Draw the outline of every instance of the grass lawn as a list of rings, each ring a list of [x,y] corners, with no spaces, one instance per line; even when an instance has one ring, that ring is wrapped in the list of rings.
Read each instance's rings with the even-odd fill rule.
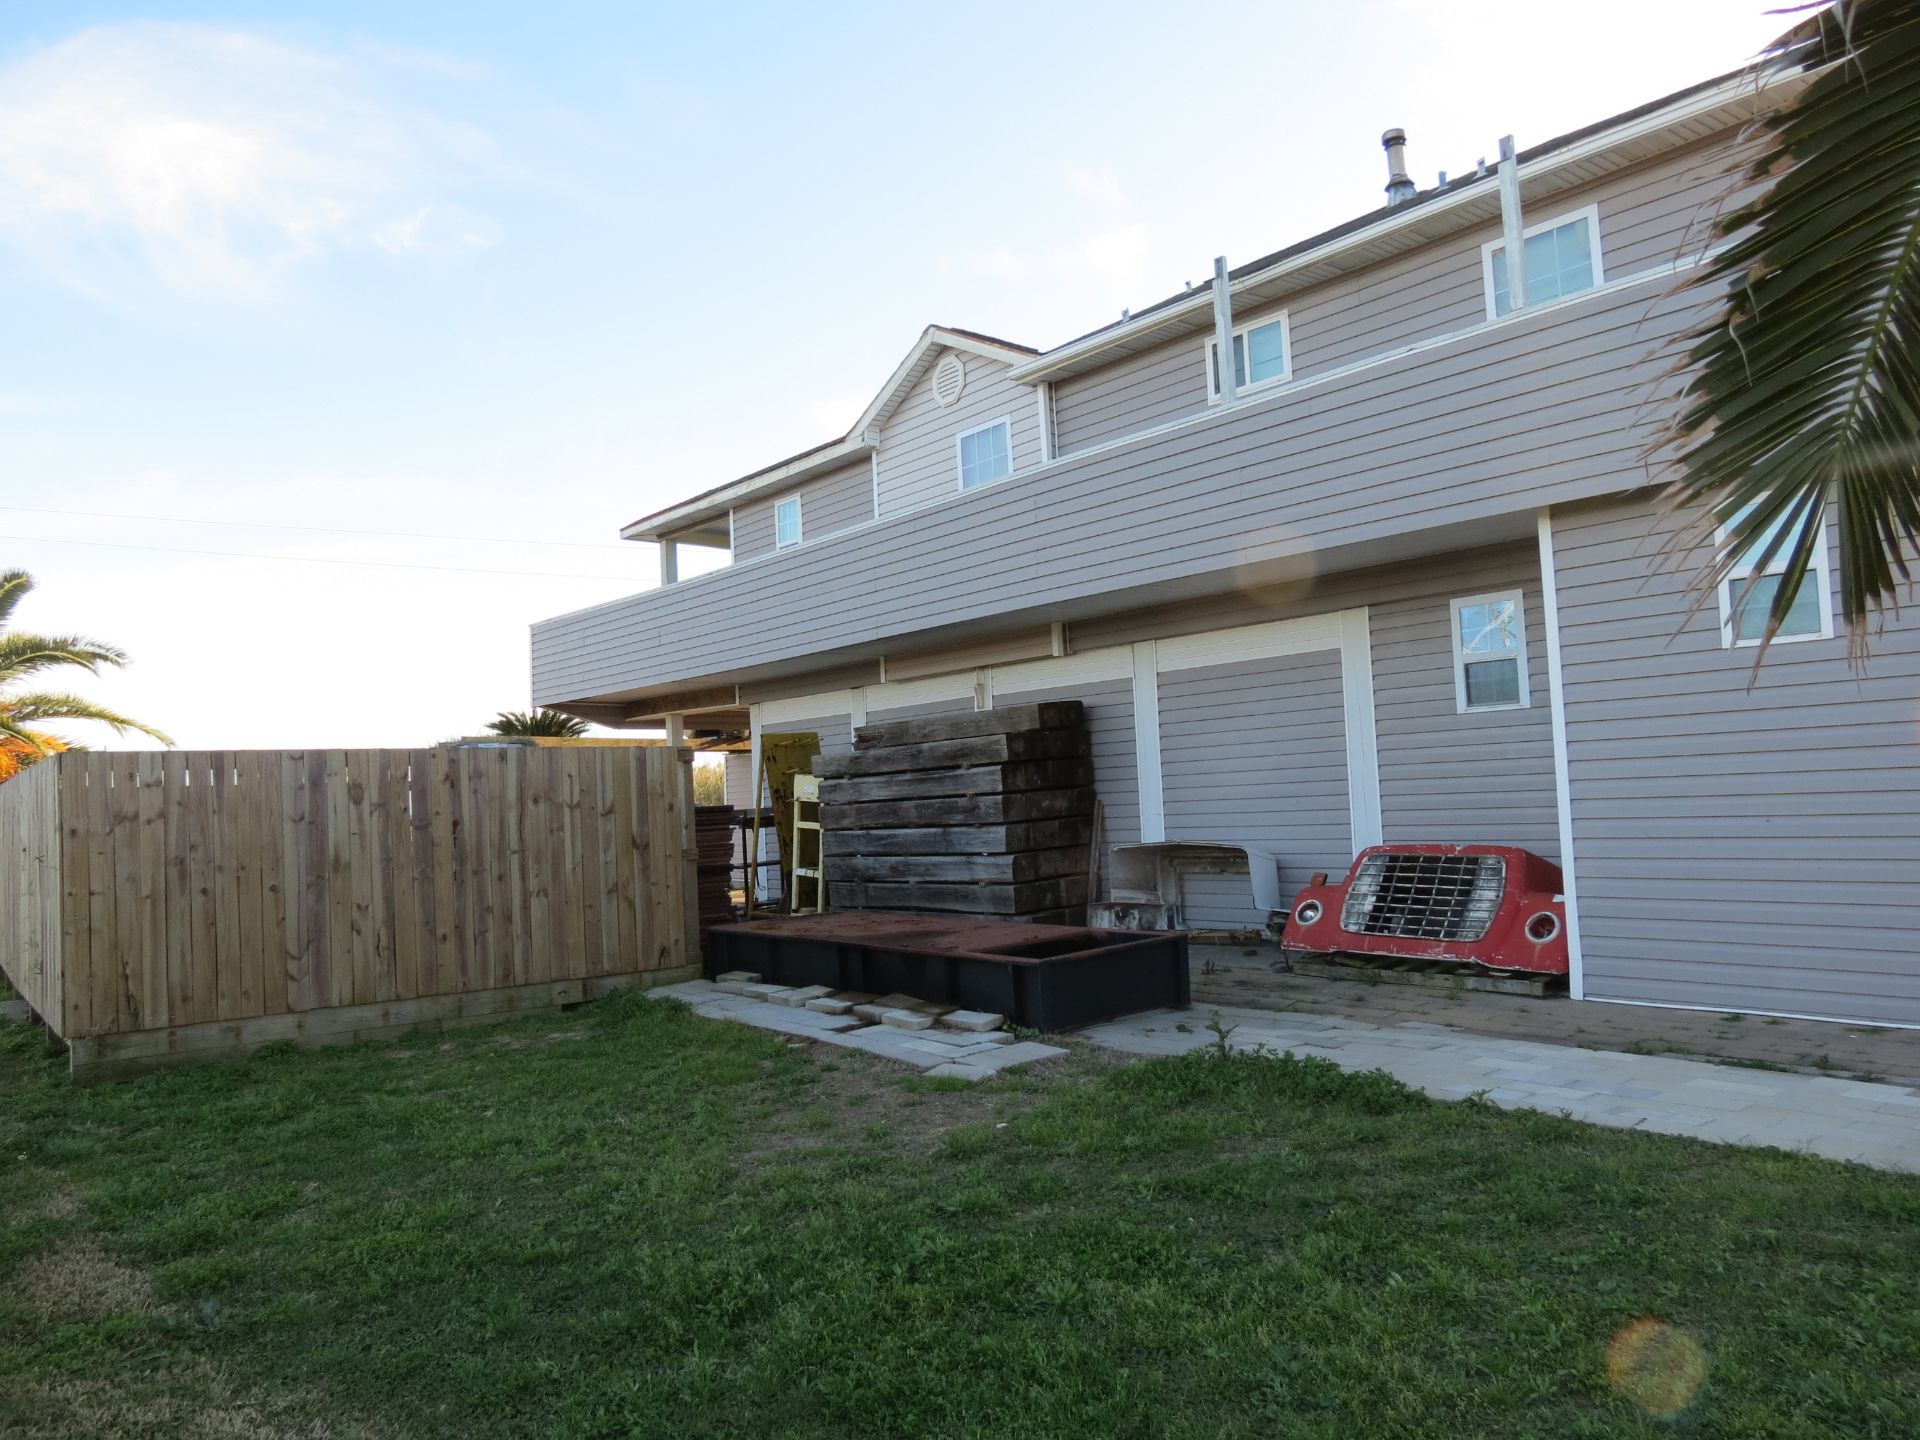
[[[1125,1066],[1087,1049],[1045,1070],[959,1091],[854,1053],[818,1051],[629,995],[569,1014],[346,1050],[279,1054],[76,1091],[27,1026],[0,1023],[0,1435],[81,1435],[1327,1437],[1920,1436],[1920,1183],[1831,1162],[1594,1129],[1552,1117],[1430,1102],[1383,1076],[1347,1077],[1321,1063],[1214,1054]],[[1645,1316],[1677,1328],[1628,1332],[1609,1371],[1609,1340]]]

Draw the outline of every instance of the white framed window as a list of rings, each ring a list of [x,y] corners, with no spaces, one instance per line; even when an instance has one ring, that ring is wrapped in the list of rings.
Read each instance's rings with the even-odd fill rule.
[[[802,499],[798,494],[781,499],[775,506],[775,530],[776,548],[783,548],[800,543],[803,537]]]
[[[1458,712],[1528,707],[1530,696],[1523,599],[1519,590],[1457,598],[1451,601],[1455,689]]]
[[[1523,234],[1527,302],[1529,306],[1590,290],[1604,282],[1597,205],[1528,226]],[[1511,310],[1504,240],[1496,240],[1481,246],[1488,319],[1497,319]]]
[[[964,490],[992,483],[1011,474],[1011,436],[1010,417],[1002,417],[992,422],[961,433],[956,438],[959,487]]]
[[[1287,315],[1283,312],[1276,316],[1270,315],[1236,327],[1232,338],[1236,392],[1244,392],[1283,382],[1290,376],[1290,339]],[[1220,400],[1217,341],[1209,340],[1205,348],[1209,399],[1211,403]]]
[[[1718,589],[1722,648],[1758,647],[1764,635],[1767,617],[1786,570],[1792,542],[1786,540],[1761,569],[1755,564],[1786,521],[1783,516],[1736,561]],[[1824,514],[1806,574],[1788,612],[1771,644],[1831,638],[1834,634],[1831,584]],[[1718,533],[1724,540],[1728,527],[1721,526]]]

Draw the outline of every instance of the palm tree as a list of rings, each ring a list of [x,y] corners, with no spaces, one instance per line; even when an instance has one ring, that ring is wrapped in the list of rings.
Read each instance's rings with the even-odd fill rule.
[[[1769,610],[1762,646],[1776,634],[1806,576],[1830,497],[1837,507],[1842,609],[1856,661],[1865,656],[1869,613],[1896,601],[1920,537],[1920,0],[1835,0],[1779,37],[1758,59],[1757,72],[1809,72],[1800,94],[1761,123],[1763,152],[1738,178],[1771,182],[1757,198],[1720,218],[1715,237],[1726,244],[1689,281],[1722,297],[1714,315],[1691,335],[1682,368],[1692,370],[1684,407],[1661,442],[1678,471],[1666,494],[1671,505],[1704,507],[1704,520],[1725,528],[1705,580],[1717,586],[1744,557],[1758,574],[1784,553],[1785,569]]]
[[[498,717],[487,725],[486,729],[498,735],[512,737],[551,737],[576,738],[586,735],[589,728],[587,722],[551,709],[537,709],[532,712],[499,712]]]
[[[50,669],[72,666],[97,674],[101,666],[122,666],[128,658],[121,650],[84,636],[47,636],[8,628],[17,603],[35,587],[32,577],[22,569],[0,571],[0,781],[48,755],[74,747],[72,743],[37,728],[46,722],[89,721],[107,725],[117,733],[138,732],[170,745],[171,739],[158,730],[68,693],[49,691],[17,691],[17,684]]]

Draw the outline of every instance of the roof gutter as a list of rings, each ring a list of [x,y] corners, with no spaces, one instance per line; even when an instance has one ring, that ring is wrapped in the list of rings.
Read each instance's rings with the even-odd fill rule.
[[[815,473],[867,457],[877,447],[879,436],[876,429],[867,429],[769,470],[741,479],[728,486],[636,520],[620,530],[621,539],[660,540],[677,527],[727,509],[738,500],[784,483],[797,482]]]
[[[1790,73],[1757,77],[1743,72],[1654,112],[1567,143],[1552,141],[1518,157],[1529,182],[1582,162],[1626,142],[1713,111],[1742,98],[1757,98],[1761,92],[1799,79]],[[1262,268],[1229,279],[1230,294],[1270,285],[1292,273],[1318,265],[1341,253],[1420,224],[1498,193],[1498,172],[1490,169],[1485,176],[1466,180],[1419,204],[1390,207],[1377,222]],[[1030,383],[1046,380],[1110,348],[1211,312],[1214,301],[1209,290],[1200,289],[1081,339],[1046,352],[1009,372],[1011,380]]]

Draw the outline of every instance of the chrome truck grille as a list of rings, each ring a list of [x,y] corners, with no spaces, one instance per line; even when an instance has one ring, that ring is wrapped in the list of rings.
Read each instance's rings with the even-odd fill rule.
[[[1484,938],[1494,918],[1504,890],[1505,862],[1498,856],[1406,854],[1382,853],[1365,858],[1351,882],[1342,908],[1341,928],[1352,933],[1445,941],[1476,941]]]

